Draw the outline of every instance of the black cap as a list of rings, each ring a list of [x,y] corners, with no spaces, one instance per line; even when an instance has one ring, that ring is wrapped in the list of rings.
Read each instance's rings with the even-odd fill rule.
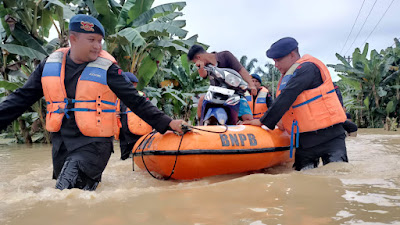
[[[267,57],[274,59],[282,58],[283,57],[287,55],[298,47],[298,43],[294,38],[290,37],[286,37],[279,40],[272,44],[270,48],[266,53]]]
[[[261,77],[257,74],[251,74],[252,78],[253,78],[259,81],[260,84],[262,84],[262,82]]]
[[[69,30],[81,33],[96,33],[102,35],[103,37],[105,36],[105,32],[104,28],[100,22],[95,18],[91,16],[82,14],[79,14],[72,17],[69,24]]]

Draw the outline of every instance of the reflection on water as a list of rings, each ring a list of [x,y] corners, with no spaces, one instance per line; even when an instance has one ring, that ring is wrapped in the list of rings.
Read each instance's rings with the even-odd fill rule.
[[[51,179],[52,168],[51,159],[51,147],[47,145],[0,145],[0,224],[83,224],[87,225],[142,224],[249,224],[253,225],[274,224],[400,224],[400,172],[399,168],[400,150],[400,133],[385,132],[380,129],[360,130],[358,138],[347,138],[347,146],[350,163],[334,163],[315,169],[301,172],[291,171],[291,164],[267,169],[260,173],[217,176],[193,181],[161,181],[154,179],[144,171],[132,171],[132,161],[119,161],[119,148],[117,147],[103,175],[103,181],[95,192],[82,191],[74,189],[61,191],[54,189],[55,181]]]

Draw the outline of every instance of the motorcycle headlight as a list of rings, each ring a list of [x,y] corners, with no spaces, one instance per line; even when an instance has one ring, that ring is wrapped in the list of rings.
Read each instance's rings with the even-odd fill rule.
[[[234,87],[238,87],[241,81],[242,80],[238,77],[230,73],[227,73],[225,77],[225,82],[230,85]]]

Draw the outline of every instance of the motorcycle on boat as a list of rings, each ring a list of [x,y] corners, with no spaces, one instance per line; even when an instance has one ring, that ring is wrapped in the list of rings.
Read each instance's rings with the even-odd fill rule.
[[[240,99],[244,94],[248,87],[248,85],[237,71],[227,68],[220,68],[210,65],[208,65],[203,68],[207,71],[210,82],[210,86],[204,98],[201,112],[200,125],[236,125],[238,121],[238,116],[240,104]]]

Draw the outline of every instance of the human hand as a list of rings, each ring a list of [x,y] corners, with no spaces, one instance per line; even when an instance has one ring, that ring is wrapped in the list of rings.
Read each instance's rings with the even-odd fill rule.
[[[182,129],[182,125],[189,125],[183,120],[173,120],[169,123],[169,127],[173,130],[182,135],[183,134],[184,134],[183,130]]]
[[[200,70],[204,69],[205,64],[204,63],[203,61],[197,60],[195,63],[198,69],[202,69]]]
[[[251,93],[251,95],[256,96],[257,94],[257,88],[255,86],[251,86],[253,87],[250,87]]]
[[[248,125],[261,126],[262,124],[260,120],[258,119],[254,119],[252,120],[247,120],[242,122],[243,125]]]
[[[282,120],[280,120],[277,124],[276,126],[281,130],[284,131],[285,130],[283,124]]]
[[[200,77],[205,78],[207,77],[207,72],[204,68],[205,65],[203,61],[197,60],[199,61],[195,61],[197,62],[195,63],[198,69],[198,70]]]

